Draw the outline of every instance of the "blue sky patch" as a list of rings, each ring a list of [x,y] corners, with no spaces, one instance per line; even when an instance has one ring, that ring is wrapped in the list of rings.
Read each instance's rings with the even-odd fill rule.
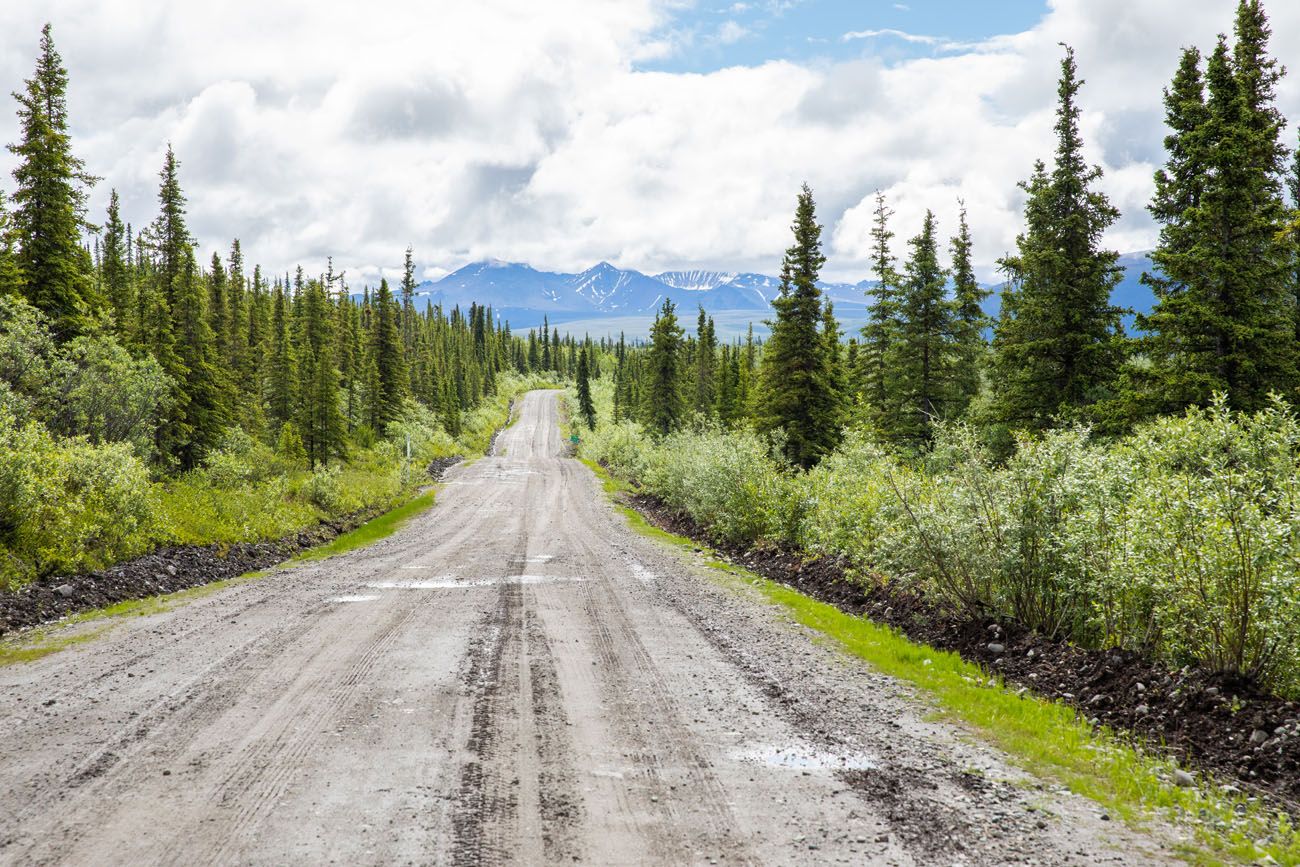
[[[994,36],[1025,31],[1037,24],[1047,12],[1046,0],[998,0],[989,3],[970,0],[738,0],[702,0],[675,15],[658,36],[673,47],[669,55],[637,64],[640,69],[674,72],[708,72],[731,66],[755,66],[771,60],[786,60],[802,64],[873,57],[889,63],[953,52]]]

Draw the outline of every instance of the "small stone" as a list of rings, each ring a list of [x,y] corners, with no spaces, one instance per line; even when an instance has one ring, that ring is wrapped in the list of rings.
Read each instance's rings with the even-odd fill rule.
[[[1217,696],[1220,691],[1218,687],[1210,687],[1205,690],[1207,695],[1213,696]]]
[[[163,777],[164,776],[170,776],[172,772],[168,769],[164,769],[162,772]]]
[[[74,589],[71,584],[65,583],[55,588],[56,592],[66,599],[73,595]]]
[[[994,654],[1001,654],[1005,652],[1005,645],[998,643],[989,643],[987,646],[988,651]]]
[[[1140,693],[1144,692],[1146,688],[1144,684],[1140,682],[1136,682],[1135,687],[1136,691]]]
[[[1107,696],[1099,693],[1099,694],[1093,696],[1089,701],[1089,705],[1096,705],[1101,703],[1107,700]]]
[[[166,571],[169,576],[175,576],[177,572],[176,567],[171,564],[167,564]]]
[[[1100,813],[1100,820],[1104,822],[1110,821],[1110,817],[1108,813]]]
[[[1135,713],[1139,715],[1146,715],[1150,710],[1149,706],[1145,704],[1140,704],[1135,707]]]
[[[1181,769],[1175,769],[1173,773],[1173,780],[1176,786],[1183,788],[1188,788],[1193,786],[1195,781],[1192,775]]]
[[[1249,741],[1252,746],[1258,746],[1263,744],[1268,738],[1268,733],[1261,729],[1255,729],[1251,735]]]

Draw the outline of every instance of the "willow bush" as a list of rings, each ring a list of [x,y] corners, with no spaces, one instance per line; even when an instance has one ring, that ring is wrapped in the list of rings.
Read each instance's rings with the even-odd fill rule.
[[[751,432],[701,425],[655,440],[634,423],[605,423],[583,438],[583,452],[704,524],[717,539],[754,544],[795,544],[811,554],[842,557],[863,574],[911,587],[969,615],[1013,620],[1045,634],[1092,647],[1123,646],[1156,655],[1171,665],[1189,664],[1250,676],[1285,695],[1300,693],[1300,419],[1280,401],[1256,415],[1233,414],[1223,403],[1151,422],[1120,442],[1099,442],[1083,427],[1018,438],[1013,455],[1000,462],[984,448],[975,430],[959,425],[940,427],[930,452],[907,462],[862,432],[850,432],[837,450],[808,472],[794,471],[777,458],[780,446]]]

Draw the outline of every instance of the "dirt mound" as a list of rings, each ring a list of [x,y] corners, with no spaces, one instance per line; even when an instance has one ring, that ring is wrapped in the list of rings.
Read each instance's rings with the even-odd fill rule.
[[[1084,718],[1135,738],[1146,749],[1168,753],[1189,766],[1209,771],[1222,782],[1235,781],[1251,789],[1268,794],[1295,815],[1300,815],[1300,704],[1271,695],[1244,677],[1189,668],[1173,671],[1137,653],[1118,650],[1087,650],[1064,642],[1052,641],[1009,622],[964,617],[921,597],[881,583],[866,583],[847,578],[845,564],[826,558],[807,558],[802,552],[778,548],[752,549],[709,542],[746,568],[846,611],[895,628],[913,640],[956,653],[1002,676],[1005,681],[1074,706]],[[697,540],[708,540],[708,534],[692,520],[648,496],[635,496],[630,504],[660,527]]]

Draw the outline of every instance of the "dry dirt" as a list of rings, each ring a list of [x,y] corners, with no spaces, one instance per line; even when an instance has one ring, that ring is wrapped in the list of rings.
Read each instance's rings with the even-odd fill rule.
[[[1163,864],[1162,843],[1107,820],[1097,806],[1026,777],[958,729],[927,720],[931,710],[904,687],[848,658],[742,587],[627,529],[585,466],[563,456],[554,392],[533,392],[491,457],[451,470],[436,506],[390,538],[363,550],[240,584],[166,612],[128,620],[88,643],[0,673],[0,862],[20,864],[501,864],[582,863],[599,864]]]

